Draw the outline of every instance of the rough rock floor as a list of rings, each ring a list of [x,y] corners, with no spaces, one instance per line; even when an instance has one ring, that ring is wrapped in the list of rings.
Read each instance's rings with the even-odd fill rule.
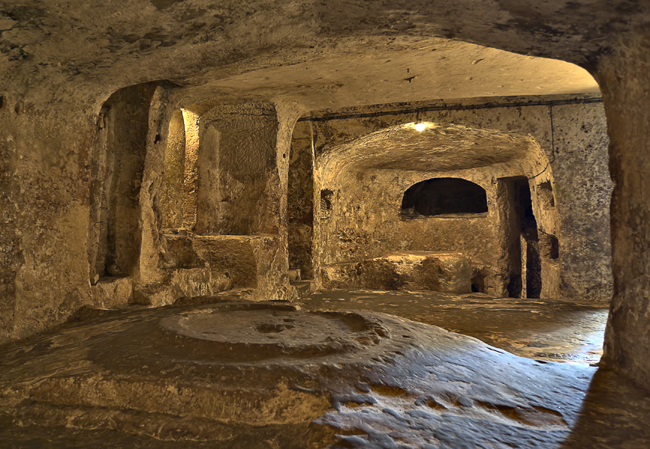
[[[333,292],[306,299],[303,308],[281,303],[245,303],[223,300],[213,304],[89,313],[82,319],[51,332],[0,347],[0,447],[283,448],[642,448],[650,446],[650,395],[603,368],[518,357],[472,338],[398,316],[358,309],[386,307],[401,294],[380,294]],[[538,345],[560,340],[551,323],[577,323],[581,307],[558,306],[548,314],[542,302],[527,321],[523,302],[508,315],[503,302],[480,297],[440,298],[436,309],[413,294],[402,294],[404,314],[425,315],[427,310],[461,329],[485,320],[491,323],[475,329],[489,336],[501,325],[500,341],[537,343],[520,347],[538,351]],[[599,326],[585,317],[587,332],[575,325],[569,335],[581,336]]]
[[[381,291],[365,291],[335,290],[309,295],[301,301],[306,308],[344,310],[368,310],[392,314],[412,320],[441,327],[448,330],[477,338],[488,344],[520,356],[541,360],[583,364],[597,364],[601,358],[604,334],[608,312],[608,304],[589,302],[581,303],[533,299],[495,298],[479,293],[460,295],[432,292]]]

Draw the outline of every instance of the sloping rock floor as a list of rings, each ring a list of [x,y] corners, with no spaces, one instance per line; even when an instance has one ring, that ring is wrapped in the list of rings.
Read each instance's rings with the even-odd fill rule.
[[[582,364],[556,363],[519,357],[472,338],[423,323],[379,312],[356,310],[317,311],[314,303],[301,307],[286,303],[247,303],[223,300],[215,303],[150,309],[142,308],[86,313],[86,318],[32,338],[0,346],[0,447],[283,448],[613,448],[650,448],[650,395],[606,370]]]
[[[608,312],[608,304],[595,302],[575,302],[535,299],[494,298],[484,294],[477,293],[462,295],[434,292],[383,291],[354,290],[334,290],[312,294],[302,300],[304,307],[316,309],[355,310],[368,310],[392,314],[428,324],[439,326],[448,330],[477,338],[491,345],[520,356],[541,360],[583,364],[597,364],[601,358],[604,335]]]

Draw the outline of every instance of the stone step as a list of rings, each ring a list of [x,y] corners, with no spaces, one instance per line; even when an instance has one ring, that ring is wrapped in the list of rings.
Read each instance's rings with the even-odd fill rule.
[[[296,282],[301,281],[301,270],[299,269],[289,269],[288,271],[288,275],[291,282]]]
[[[313,282],[312,280],[305,280],[301,281],[293,281],[290,283],[291,285],[297,293],[300,298],[306,297],[314,291]]]

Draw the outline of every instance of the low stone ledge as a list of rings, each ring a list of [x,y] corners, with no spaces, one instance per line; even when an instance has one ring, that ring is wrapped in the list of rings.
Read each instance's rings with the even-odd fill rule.
[[[407,290],[411,291],[426,290],[460,294],[471,292],[471,283],[472,271],[470,257],[462,254],[422,252],[398,252],[354,263],[349,263],[326,266],[322,268],[323,284],[324,288],[353,288],[387,290]]]
[[[102,308],[118,308],[123,307],[132,302],[133,296],[133,279],[130,277],[105,277],[99,279],[95,284],[91,286],[91,292],[94,306]]]

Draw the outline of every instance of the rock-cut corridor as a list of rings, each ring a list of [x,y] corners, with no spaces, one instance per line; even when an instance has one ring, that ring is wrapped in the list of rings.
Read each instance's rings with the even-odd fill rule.
[[[14,0],[0,4],[0,448],[378,448],[383,449],[650,448],[650,156],[650,2],[643,0],[328,0],[65,0]]]

